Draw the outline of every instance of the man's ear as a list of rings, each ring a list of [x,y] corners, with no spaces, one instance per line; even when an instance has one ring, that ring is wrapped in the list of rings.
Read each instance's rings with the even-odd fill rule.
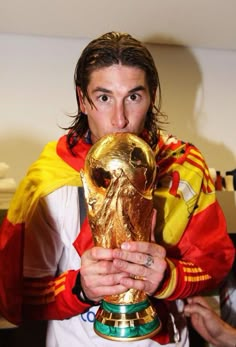
[[[81,87],[76,87],[77,93],[79,99],[80,107],[81,111],[86,114],[86,108],[84,102],[84,97],[82,92],[80,88]]]

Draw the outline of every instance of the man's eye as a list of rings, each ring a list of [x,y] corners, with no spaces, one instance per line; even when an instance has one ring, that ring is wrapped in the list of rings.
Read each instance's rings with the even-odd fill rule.
[[[138,99],[138,95],[136,94],[132,94],[129,96],[130,100],[135,101]]]
[[[99,95],[99,100],[103,102],[109,101],[108,100],[108,96],[106,95],[101,95],[100,97]]]

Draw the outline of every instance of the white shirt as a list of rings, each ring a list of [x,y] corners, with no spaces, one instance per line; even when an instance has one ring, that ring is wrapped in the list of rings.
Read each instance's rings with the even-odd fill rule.
[[[30,222],[26,227],[24,259],[24,276],[29,277],[41,277],[53,275],[59,270],[59,273],[80,268],[80,258],[73,245],[73,243],[77,237],[80,230],[79,196],[77,187],[64,186],[50,194],[40,201],[34,214]],[[150,339],[146,339],[132,342],[118,341],[114,341],[102,338],[95,333],[93,327],[93,323],[98,306],[92,307],[86,312],[66,320],[54,320],[48,322],[47,340],[46,347],[102,347],[132,347],[156,347],[161,345]],[[164,345],[167,347],[189,347],[188,335],[182,313],[176,317],[172,316],[172,320],[179,321],[183,329],[180,338],[180,342]],[[183,307],[182,301],[178,299],[177,304],[179,310],[182,311]],[[175,335],[179,335],[178,330]]]

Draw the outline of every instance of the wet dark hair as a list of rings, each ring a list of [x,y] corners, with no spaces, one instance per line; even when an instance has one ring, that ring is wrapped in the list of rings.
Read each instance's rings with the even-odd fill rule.
[[[81,89],[83,96],[87,98],[88,102],[92,105],[93,104],[88,94],[87,88],[90,81],[91,72],[100,68],[108,67],[114,64],[121,64],[126,66],[137,67],[145,71],[151,100],[151,104],[146,116],[145,128],[150,135],[150,145],[154,145],[157,141],[157,130],[161,123],[166,123],[160,119],[164,116],[160,110],[161,106],[161,90],[158,73],[152,56],[146,47],[139,41],[134,38],[130,35],[125,33],[109,32],[90,42],[84,49],[78,61],[75,69],[74,78],[75,90],[77,86]],[[73,153],[73,147],[77,144],[78,140],[86,134],[88,130],[88,121],[87,116],[81,111],[79,99],[77,91],[76,92],[78,110],[71,125],[65,130],[69,130],[67,137],[67,144]],[[155,98],[156,90],[158,93],[158,106],[155,105]]]

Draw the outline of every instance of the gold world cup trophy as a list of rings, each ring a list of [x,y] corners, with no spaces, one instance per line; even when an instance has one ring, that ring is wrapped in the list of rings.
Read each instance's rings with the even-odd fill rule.
[[[83,182],[89,222],[92,232],[95,245],[107,248],[119,248],[123,242],[132,240],[139,241],[150,241],[151,223],[153,207],[152,192],[156,174],[156,164],[152,150],[146,142],[135,135],[128,133],[115,133],[103,137],[92,146],[86,158],[84,170],[80,173]],[[122,294],[106,296],[102,301],[95,318],[94,327],[96,333],[101,336],[110,340],[127,341],[139,340],[153,336],[160,330],[161,324],[156,312],[145,292],[131,288]]]

